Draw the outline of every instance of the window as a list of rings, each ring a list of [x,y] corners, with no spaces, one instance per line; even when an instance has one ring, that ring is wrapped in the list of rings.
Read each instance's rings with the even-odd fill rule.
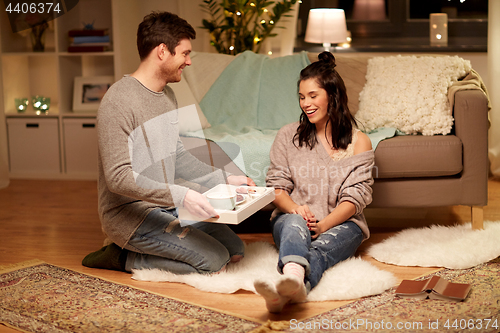
[[[471,20],[487,20],[488,16],[488,0],[409,0],[409,19],[428,19],[431,13],[446,13],[449,20],[460,19]]]
[[[306,0],[301,2],[299,16],[301,33],[306,31],[308,11],[312,8],[341,8],[345,10],[348,28],[353,38],[353,45],[360,42],[372,45],[379,42],[388,43],[393,39],[392,45],[398,45],[399,41],[404,40],[404,43],[416,45],[428,42],[429,30],[429,14],[443,12],[448,14],[448,30],[449,44],[464,48],[463,51],[486,51],[487,33],[488,0]]]

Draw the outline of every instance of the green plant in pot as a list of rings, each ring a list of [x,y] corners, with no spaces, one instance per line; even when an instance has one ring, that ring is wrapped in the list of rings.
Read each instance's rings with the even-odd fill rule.
[[[274,28],[281,28],[276,26],[282,17],[291,17],[291,15],[285,15],[292,10],[292,6],[299,0],[283,0],[279,1],[259,0],[216,0],[203,0],[203,4],[200,5],[206,13],[210,14],[210,19],[206,19],[202,20],[202,28],[209,31],[211,38],[211,43],[219,53],[230,54],[234,55],[249,50],[258,54],[266,38],[278,35],[273,32]]]

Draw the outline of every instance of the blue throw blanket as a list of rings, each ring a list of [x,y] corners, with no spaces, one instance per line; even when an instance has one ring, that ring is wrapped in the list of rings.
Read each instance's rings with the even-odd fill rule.
[[[284,125],[297,121],[301,113],[297,92],[297,84],[301,70],[310,63],[306,52],[289,56],[274,58],[246,51],[235,58],[225,69],[204,97],[200,104],[202,110],[212,127],[201,131],[191,132],[186,135],[212,140],[217,143],[230,157],[234,158],[234,162],[246,175],[254,180],[258,186],[265,186],[265,176],[270,163],[269,152],[277,132]],[[234,143],[240,147],[239,155],[235,158],[234,145],[224,145],[225,141]]]

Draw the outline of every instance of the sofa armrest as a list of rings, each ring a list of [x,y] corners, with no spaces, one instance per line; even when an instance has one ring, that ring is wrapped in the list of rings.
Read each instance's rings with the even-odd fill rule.
[[[488,198],[487,187],[489,164],[488,159],[488,131],[489,127],[488,114],[488,99],[482,91],[478,90],[460,90],[455,95],[455,100],[453,110],[453,114],[455,121],[455,134],[462,141],[463,147],[463,168],[461,180],[463,183],[462,202],[471,202],[477,206],[483,206],[487,205]]]

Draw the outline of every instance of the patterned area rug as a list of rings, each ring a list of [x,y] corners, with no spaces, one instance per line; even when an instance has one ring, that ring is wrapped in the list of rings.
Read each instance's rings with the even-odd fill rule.
[[[287,332],[324,332],[328,330],[356,332],[490,332],[500,332],[500,257],[487,263],[468,269],[458,270],[446,269],[421,278],[424,279],[434,275],[438,275],[452,282],[472,284],[472,289],[464,302],[455,302],[439,300],[422,300],[396,297],[393,288],[380,295],[359,300],[300,322],[291,319]]]
[[[199,332],[247,332],[259,327],[259,323],[254,322],[161,296],[137,289],[48,264],[38,261],[33,261],[14,266],[0,267],[0,322],[19,330],[27,332]]]

